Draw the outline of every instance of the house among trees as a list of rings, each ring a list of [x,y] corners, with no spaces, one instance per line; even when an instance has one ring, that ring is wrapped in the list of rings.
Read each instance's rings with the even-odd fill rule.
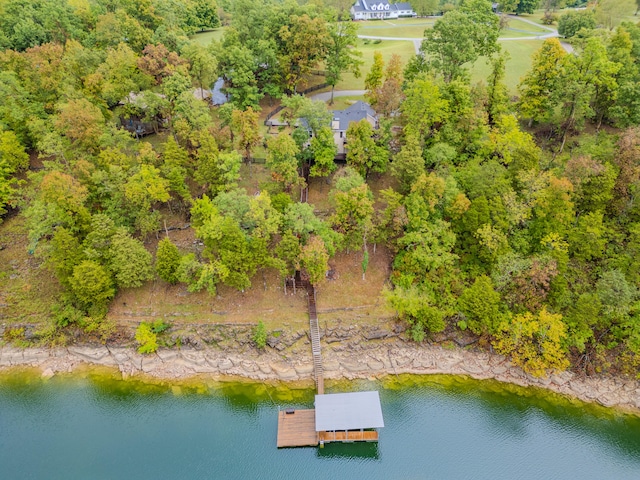
[[[334,110],[331,127],[334,137],[334,141],[337,147],[337,158],[343,158],[346,154],[346,132],[349,126],[353,122],[358,122],[364,118],[371,124],[374,129],[378,129],[378,118],[376,112],[372,109],[370,105],[362,101],[358,101],[346,109],[342,110]]]
[[[391,3],[387,0],[359,0],[350,8],[351,18],[354,20],[389,19],[396,19],[402,17],[413,17],[417,16],[410,3]]]

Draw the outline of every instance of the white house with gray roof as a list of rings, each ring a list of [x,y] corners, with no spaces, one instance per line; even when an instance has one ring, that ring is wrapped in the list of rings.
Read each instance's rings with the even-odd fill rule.
[[[416,15],[410,3],[391,3],[387,0],[357,0],[350,10],[352,20],[390,19],[396,19],[400,17],[415,17]]]

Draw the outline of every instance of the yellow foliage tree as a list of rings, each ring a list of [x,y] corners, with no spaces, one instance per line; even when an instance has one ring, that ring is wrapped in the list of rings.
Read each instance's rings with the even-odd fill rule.
[[[511,357],[512,362],[520,367],[526,372],[538,377],[545,376],[548,370],[555,370],[562,371],[570,365],[561,342],[566,338],[566,327],[562,319],[562,315],[549,313],[544,306],[536,315],[529,312],[513,316],[510,320],[502,323],[493,343],[494,347],[498,353]]]

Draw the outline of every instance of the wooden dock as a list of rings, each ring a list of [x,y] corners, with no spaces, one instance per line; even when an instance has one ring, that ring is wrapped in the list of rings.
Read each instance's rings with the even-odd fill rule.
[[[322,443],[340,442],[344,443],[355,442],[377,442],[379,439],[378,432],[374,430],[355,431],[315,432],[315,409],[306,409],[304,410],[294,410],[294,413],[288,413],[284,410],[279,411],[278,416],[277,448],[316,446]]]
[[[278,412],[278,420],[277,447],[292,447],[317,446],[319,442],[318,438],[318,434],[315,430],[315,409],[307,410],[295,410],[294,413],[287,414],[284,410]]]

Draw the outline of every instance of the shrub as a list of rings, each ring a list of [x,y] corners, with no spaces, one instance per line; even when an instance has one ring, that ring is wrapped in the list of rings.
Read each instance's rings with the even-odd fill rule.
[[[139,345],[138,350],[139,353],[147,354],[148,353],[154,353],[158,349],[157,338],[157,334],[153,330],[152,325],[146,322],[142,322],[138,327],[135,334],[135,338]]]
[[[558,33],[565,38],[570,38],[576,35],[577,32],[583,28],[588,29],[594,29],[596,26],[596,21],[594,13],[588,9],[583,11],[574,11],[563,14],[559,19],[558,24]]]
[[[177,247],[173,244],[169,238],[163,238],[158,244],[156,255],[156,271],[161,279],[171,284],[174,284],[178,282],[177,272],[180,264],[181,257]]]
[[[551,25],[555,23],[558,19],[557,15],[550,12],[545,12],[544,16],[542,17],[541,22],[545,25]]]
[[[264,349],[266,346],[267,334],[266,327],[261,319],[256,326],[253,332],[253,340],[259,349]]]
[[[151,328],[154,333],[159,334],[165,331],[170,328],[171,324],[167,323],[161,319],[157,319],[151,324]]]

